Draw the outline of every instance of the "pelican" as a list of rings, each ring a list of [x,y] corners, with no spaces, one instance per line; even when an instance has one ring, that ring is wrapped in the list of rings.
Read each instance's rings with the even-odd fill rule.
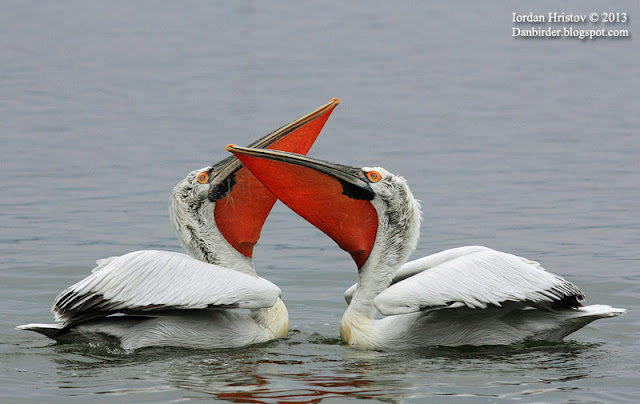
[[[288,314],[278,287],[257,275],[252,262],[252,253],[266,218],[277,199],[232,155],[220,162],[192,172],[176,185],[170,197],[170,217],[181,244],[188,254],[163,251],[136,251],[120,256],[99,260],[91,275],[68,288],[56,297],[52,310],[57,324],[28,324],[16,328],[35,331],[55,339],[71,334],[95,339],[99,337],[116,337],[123,349],[130,350],[151,346],[178,346],[196,348],[221,348],[238,347],[284,337],[288,335]],[[340,100],[334,99],[327,104],[253,143],[253,147],[268,147],[307,153]]]
[[[417,244],[421,219],[420,205],[413,196],[404,178],[390,173],[382,167],[357,168],[275,150],[260,150],[230,145],[226,148],[242,161],[249,170],[286,205],[330,237],[344,250],[350,253],[358,268],[358,283],[348,290],[345,296],[349,304],[342,318],[340,328],[341,339],[348,344],[375,349],[412,348],[438,345],[449,346],[474,345],[503,345],[535,340],[558,341],[596,319],[621,315],[625,310],[603,305],[582,306],[584,295],[576,286],[562,278],[544,270],[539,263],[514,255],[479,246],[470,246],[451,249],[406,263]],[[376,318],[378,311],[385,317]]]

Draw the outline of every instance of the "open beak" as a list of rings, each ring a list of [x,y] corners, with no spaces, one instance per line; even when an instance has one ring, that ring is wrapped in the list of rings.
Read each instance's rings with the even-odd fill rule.
[[[242,164],[237,158],[231,156],[214,165],[212,178],[209,191],[209,200],[215,201],[214,216],[218,228],[227,241],[237,250],[251,259],[253,248],[259,239],[261,229],[277,198],[264,187]],[[336,98],[307,115],[290,123],[252,143],[251,147],[283,150],[304,154],[308,152],[331,114],[340,101]]]
[[[378,227],[378,214],[371,202],[375,195],[362,169],[316,159],[301,155],[273,150],[246,148],[228,144],[226,149],[234,154],[264,185],[284,203],[294,211],[330,237],[344,250],[350,253],[359,269],[368,259],[375,241]]]

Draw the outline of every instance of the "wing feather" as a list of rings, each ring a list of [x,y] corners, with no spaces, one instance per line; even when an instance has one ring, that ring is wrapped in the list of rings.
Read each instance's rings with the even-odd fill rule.
[[[491,249],[481,246],[465,246],[446,250],[423,258],[408,262],[401,266],[394,275],[392,279],[391,286],[416,274],[443,263],[444,262],[466,255],[481,251],[492,251]],[[344,292],[344,297],[348,305],[349,304],[357,288],[357,284],[354,284]]]
[[[162,251],[148,251],[133,252],[122,256],[98,261],[98,270],[61,293],[56,299],[52,310],[57,320],[65,321],[89,315],[93,316],[102,312],[106,315],[118,311],[143,311],[163,309],[200,309],[217,306],[221,307],[254,308],[271,307],[282,293],[278,287],[262,278],[247,275],[233,270],[203,262],[184,254]]]
[[[485,308],[489,305],[500,306],[503,302],[512,301],[544,306],[551,308],[550,304],[561,304],[565,306],[577,307],[581,305],[578,301],[584,299],[582,292],[574,285],[560,277],[545,271],[539,263],[516,256],[482,247],[463,247],[459,249],[449,250],[409,263],[410,267],[405,272],[413,274],[386,289],[375,298],[374,303],[381,313],[387,315],[402,314],[438,308],[466,306],[470,308]]]

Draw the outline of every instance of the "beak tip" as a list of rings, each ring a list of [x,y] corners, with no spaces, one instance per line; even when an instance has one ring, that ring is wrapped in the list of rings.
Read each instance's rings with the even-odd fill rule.
[[[338,98],[334,98],[330,101],[335,103],[338,104],[340,103],[340,99]]]

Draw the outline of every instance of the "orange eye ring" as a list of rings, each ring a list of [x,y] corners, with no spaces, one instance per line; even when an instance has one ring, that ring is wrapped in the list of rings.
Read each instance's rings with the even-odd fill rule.
[[[208,182],[209,176],[207,172],[202,172],[198,175],[197,180],[197,182],[201,184],[204,184]]]
[[[376,171],[370,171],[366,173],[367,178],[373,183],[375,183],[379,182],[382,178],[380,174]]]

